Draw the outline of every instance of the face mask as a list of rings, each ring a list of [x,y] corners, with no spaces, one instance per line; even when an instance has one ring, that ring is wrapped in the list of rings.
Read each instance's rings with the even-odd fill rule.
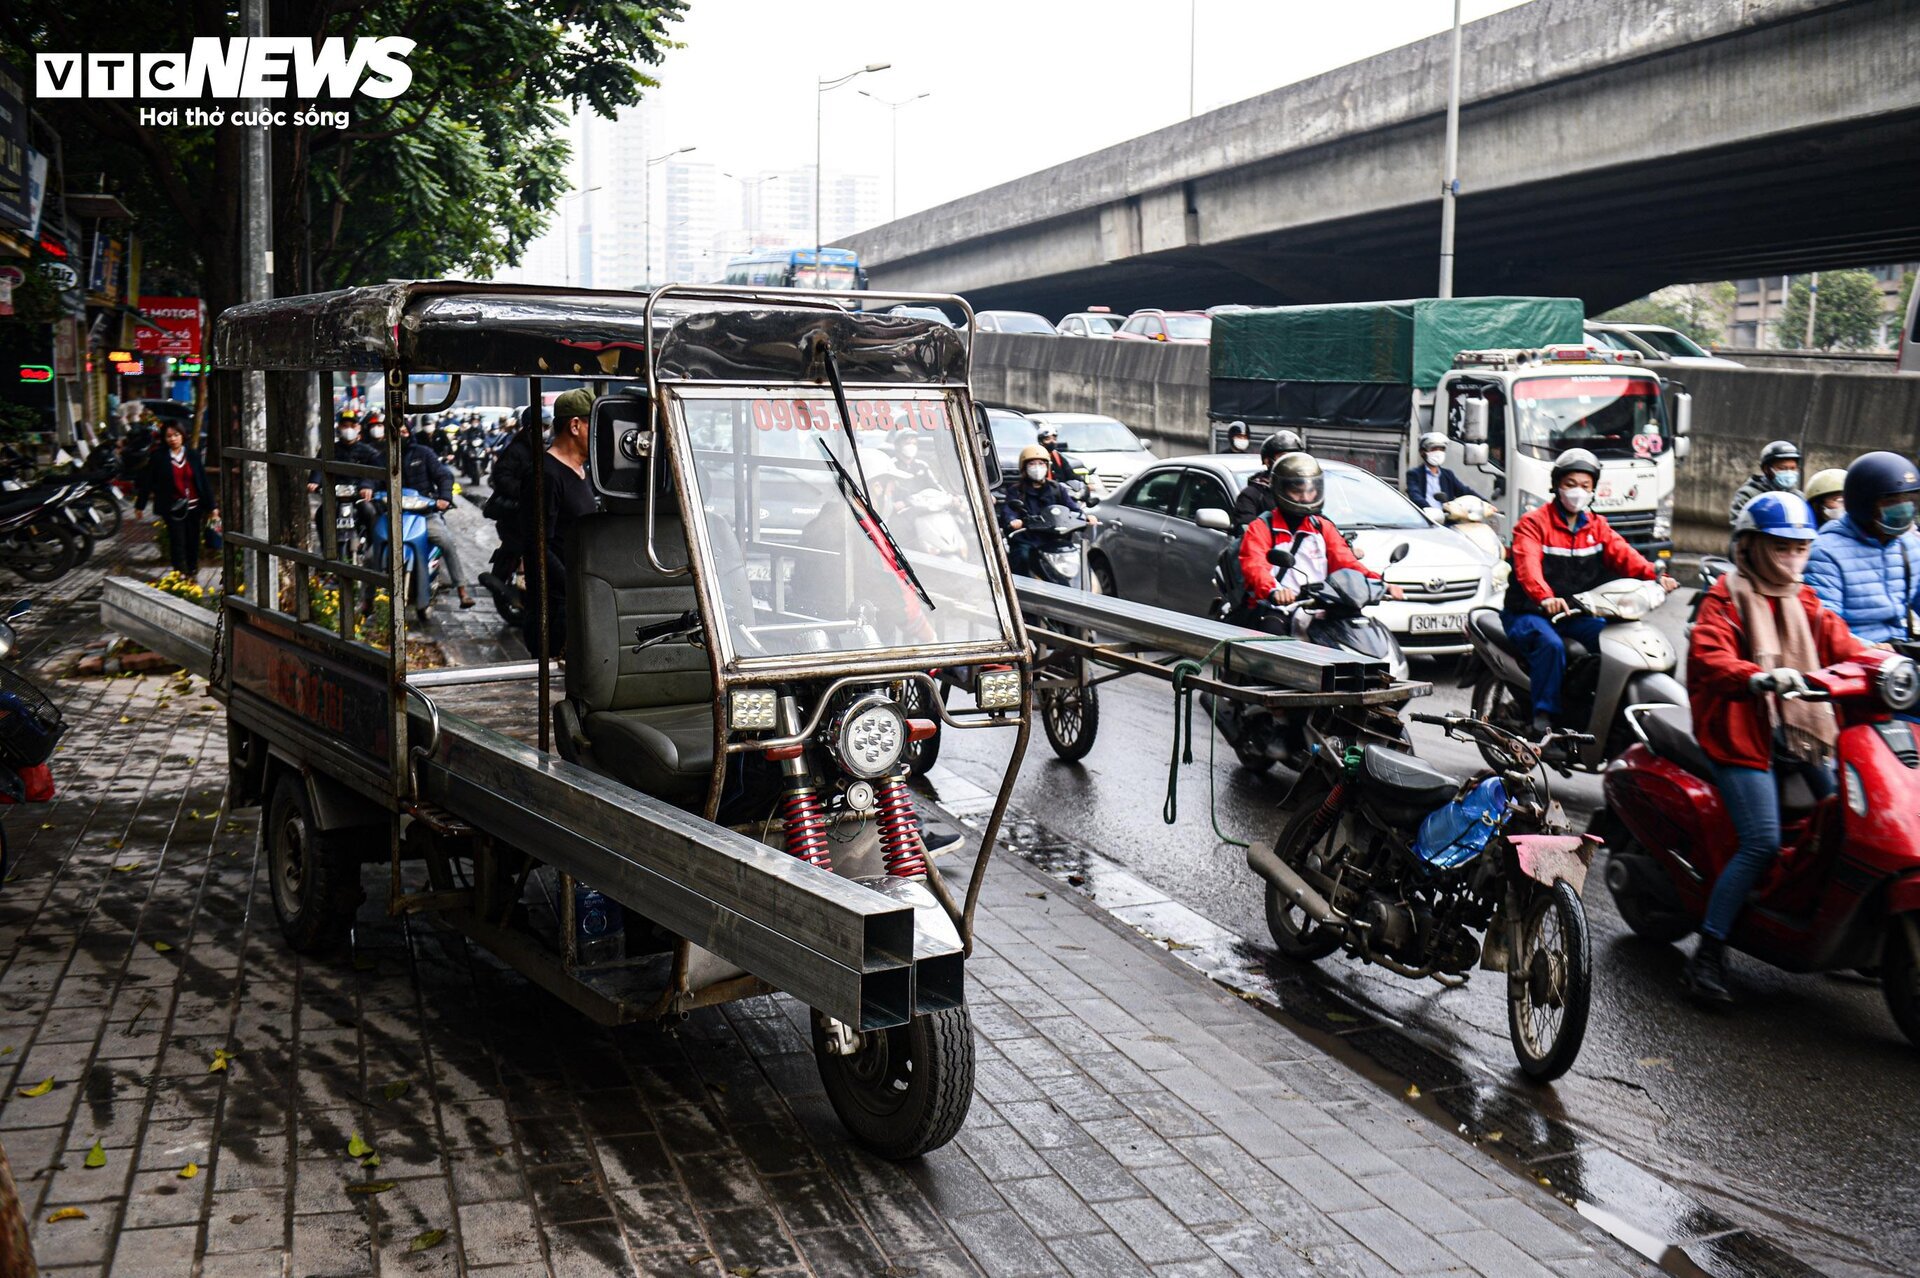
[[[1433,450],[1423,454],[1426,464],[1431,467],[1438,468],[1445,462],[1446,454],[1444,450]]]
[[[1033,462],[1025,466],[1025,474],[1028,480],[1035,482],[1040,482],[1046,479],[1049,469],[1044,462]]]
[[[1774,488],[1782,490],[1791,490],[1797,488],[1799,477],[1798,470],[1781,470],[1772,473],[1771,478]]]
[[[385,438],[386,432],[384,427],[376,425],[370,428],[370,435],[372,439],[377,441]]]
[[[1844,503],[1841,499],[1824,504],[1821,508],[1821,514],[1824,519],[1829,521],[1837,518],[1844,512]]]
[[[342,442],[350,444],[357,442],[359,435],[358,430],[352,429],[346,429],[339,432],[339,436]]]
[[[1565,509],[1571,513],[1579,513],[1585,510],[1590,503],[1593,495],[1591,490],[1578,487],[1567,487],[1559,490],[1559,498]]]
[[[1882,508],[1878,513],[1877,524],[1880,532],[1890,536],[1902,535],[1914,528],[1916,509],[1915,502],[1907,501]]]
[[[1245,452],[1248,448],[1248,441],[1242,437],[1236,437],[1231,440],[1231,447],[1234,452]]]
[[[1802,578],[1803,571],[1810,557],[1811,543],[1803,541],[1787,541],[1769,537],[1766,548],[1781,579],[1798,583]]]

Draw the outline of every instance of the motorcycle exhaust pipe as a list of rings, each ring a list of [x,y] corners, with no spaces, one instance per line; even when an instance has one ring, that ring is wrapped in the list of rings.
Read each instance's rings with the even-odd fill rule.
[[[1246,859],[1249,868],[1282,894],[1302,909],[1317,923],[1344,927],[1344,921],[1337,918],[1327,901],[1294,870],[1281,861],[1273,849],[1255,845],[1247,850]]]

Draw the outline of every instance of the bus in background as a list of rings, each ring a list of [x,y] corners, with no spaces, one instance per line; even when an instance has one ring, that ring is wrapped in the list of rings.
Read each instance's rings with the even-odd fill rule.
[[[816,270],[815,251],[807,247],[754,253],[733,258],[728,262],[724,282],[730,285],[838,290],[865,290],[868,286],[867,276],[855,251],[835,248],[821,248],[819,266]]]

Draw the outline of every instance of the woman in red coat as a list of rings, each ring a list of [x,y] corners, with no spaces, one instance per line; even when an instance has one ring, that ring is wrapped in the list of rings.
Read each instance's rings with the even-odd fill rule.
[[[1713,765],[1717,788],[1735,827],[1739,848],[1714,885],[1697,949],[1682,973],[1686,989],[1701,1001],[1723,1005],[1731,1001],[1724,976],[1724,944],[1750,892],[1780,852],[1779,779],[1799,772],[1818,798],[1834,793],[1830,763],[1839,730],[1830,704],[1787,698],[1808,688],[1802,673],[1845,660],[1867,649],[1802,580],[1816,528],[1811,509],[1796,493],[1767,493],[1753,499],[1737,518],[1734,541],[1735,570],[1718,580],[1704,598],[1691,636],[1686,675],[1696,738]]]

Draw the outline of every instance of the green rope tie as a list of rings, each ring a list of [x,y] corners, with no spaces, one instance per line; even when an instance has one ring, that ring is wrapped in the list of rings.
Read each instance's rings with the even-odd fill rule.
[[[1223,649],[1236,645],[1291,643],[1296,641],[1288,636],[1270,636],[1254,639],[1222,639],[1201,660],[1183,659],[1171,666],[1174,703],[1174,727],[1166,798],[1163,807],[1163,822],[1169,825],[1176,824],[1178,811],[1178,779],[1181,763],[1193,763],[1192,734],[1193,689],[1186,684],[1189,678],[1201,675],[1216,659]],[[1220,841],[1233,847],[1246,848],[1250,844],[1227,835],[1219,826],[1217,815],[1217,788],[1214,762],[1218,736],[1217,717],[1218,699],[1217,695],[1209,709],[1209,718],[1214,731],[1210,732],[1207,766],[1208,780],[1209,817],[1213,832]]]

